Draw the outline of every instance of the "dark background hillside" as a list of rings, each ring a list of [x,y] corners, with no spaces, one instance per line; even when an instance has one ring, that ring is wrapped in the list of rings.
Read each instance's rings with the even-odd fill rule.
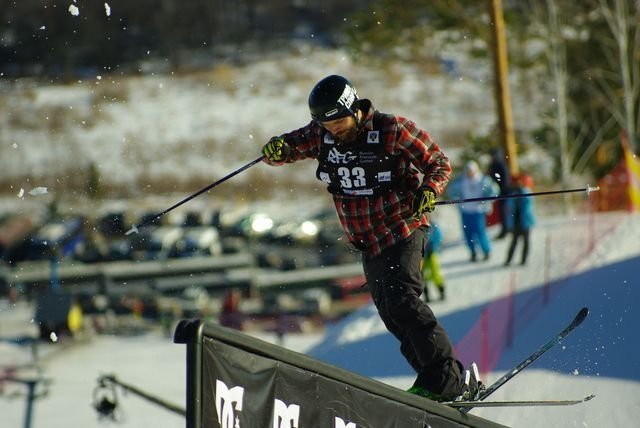
[[[173,0],[113,0],[106,2],[79,2],[48,0],[29,0],[17,1],[1,0],[0,5],[0,71],[5,76],[41,75],[53,78],[88,74],[97,69],[107,71],[136,71],[135,63],[144,58],[161,58],[169,62],[171,67],[179,67],[193,62],[194,52],[200,50],[216,55],[241,59],[243,46],[252,43],[275,43],[279,40],[302,38],[324,44],[334,44],[338,36],[338,30],[346,18],[366,2],[362,0],[343,2],[332,0],[320,2],[280,0],[261,2],[253,0],[189,0],[180,2]],[[70,13],[69,6],[77,6],[79,14]]]
[[[245,65],[255,61],[260,55],[288,54],[292,44],[301,43],[344,50],[357,63],[387,71],[397,64],[408,64],[428,69],[440,60],[450,66],[461,58],[481,58],[483,69],[492,70],[491,28],[496,24],[486,8],[490,2],[473,0],[365,0],[315,2],[308,0],[234,1],[212,0],[151,0],[94,2],[77,0],[0,0],[0,79],[9,83],[12,78],[37,77],[48,83],[66,83],[105,74],[151,74],[207,70],[220,64]],[[640,61],[640,40],[637,36],[640,16],[636,0],[586,0],[579,2],[502,0],[512,91],[529,94],[511,103],[532,104],[532,122],[540,122],[533,131],[515,123],[520,150],[526,150],[526,144],[539,146],[557,160],[553,177],[567,186],[574,178],[589,175],[599,178],[611,170],[622,157],[621,137],[626,134],[632,151],[638,153],[640,121]],[[468,136],[473,153],[497,140],[495,128],[488,133]],[[493,81],[479,82],[491,88]]]

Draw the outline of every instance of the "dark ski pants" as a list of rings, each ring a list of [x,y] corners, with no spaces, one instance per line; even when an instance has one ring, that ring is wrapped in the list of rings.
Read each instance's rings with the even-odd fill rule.
[[[514,255],[514,253],[518,242],[522,237],[523,245],[520,264],[525,264],[528,257],[529,249],[529,229],[515,228],[512,233],[512,238],[509,246],[506,260],[505,264],[510,264],[510,263]]]
[[[400,351],[418,374],[417,380],[414,385],[423,387],[434,393],[454,397],[462,393],[462,365],[455,357],[452,345],[446,333],[427,304],[420,299],[424,284],[420,264],[426,237],[423,229],[419,229],[408,238],[392,247],[387,249],[376,257],[363,253],[363,266],[368,286],[379,314],[386,327],[400,342]]]

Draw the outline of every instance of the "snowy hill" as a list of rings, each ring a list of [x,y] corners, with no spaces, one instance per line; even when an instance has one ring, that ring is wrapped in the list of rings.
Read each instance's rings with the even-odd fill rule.
[[[442,256],[448,288],[448,301],[432,303],[432,308],[450,335],[462,360],[466,363],[477,361],[483,370],[491,369],[484,377],[491,383],[546,341],[569,322],[581,307],[587,306],[591,313],[582,326],[528,369],[493,395],[492,400],[558,399],[581,398],[592,393],[597,395],[592,402],[569,408],[475,409],[474,414],[511,426],[523,427],[574,426],[633,426],[640,415],[640,366],[636,363],[640,357],[640,349],[634,339],[637,319],[640,314],[637,303],[640,298],[640,225],[638,216],[617,213],[579,216],[566,220],[559,218],[544,219],[534,232],[532,257],[527,266],[508,268],[501,267],[507,243],[503,241],[494,242],[493,258],[486,265],[467,263],[466,248],[459,244],[444,250]],[[406,390],[414,380],[411,370],[400,355],[396,341],[386,331],[370,305],[329,330],[324,340],[308,352],[313,356],[364,375],[380,378],[386,382]],[[483,341],[489,344],[489,349],[483,349]]]
[[[466,359],[483,361],[479,345],[468,333],[477,329],[483,313],[505,320],[510,319],[501,312],[505,299],[512,302],[514,310],[512,343],[508,347],[500,330],[489,330],[491,347],[489,357],[484,357],[493,367],[484,376],[490,382],[549,338],[583,306],[590,307],[590,315],[579,329],[495,394],[491,399],[530,399],[579,398],[594,392],[596,399],[574,407],[552,408],[474,409],[472,413],[514,427],[554,427],[633,426],[640,415],[640,349],[636,340],[635,328],[640,311],[637,303],[640,297],[640,223],[638,215],[619,213],[543,218],[534,231],[531,258],[527,266],[507,268],[501,266],[508,242],[495,240],[492,259],[485,264],[471,264],[457,236],[455,211],[441,210],[437,215],[450,217],[448,244],[442,255],[448,290],[447,301],[433,303],[432,307]],[[90,344],[76,346],[47,359],[43,374],[52,380],[49,395],[36,401],[33,427],[98,426],[96,413],[91,407],[92,394],[99,374],[110,374],[177,404],[185,403],[185,349],[167,337],[149,335],[129,338],[97,337]],[[324,337],[285,336],[285,346],[308,353],[345,368],[374,377],[400,388],[407,388],[414,381],[411,371],[401,358],[397,344],[381,325],[373,308],[368,306],[328,329]],[[182,419],[135,396],[119,394],[120,406],[125,417],[121,427],[183,427]],[[7,385],[5,397],[0,396],[0,412],[6,427],[21,427],[24,411],[24,397],[6,399],[21,388]],[[7,364],[24,362],[28,351],[3,344],[0,348],[0,363]],[[3,305],[0,320],[21,318],[28,324],[30,313]],[[274,337],[264,335],[263,339],[275,341]]]
[[[481,133],[494,122],[491,88],[487,83],[487,68],[461,62],[458,75],[429,74],[418,68],[396,63],[385,69],[353,63],[344,52],[302,48],[295,55],[266,58],[244,67],[223,66],[190,76],[160,75],[141,77],[98,76],[75,84],[42,86],[30,81],[1,82],[0,168],[4,182],[18,183],[0,205],[0,214],[9,209],[22,213],[42,210],[48,200],[78,200],[78,191],[65,188],[75,179],[82,184],[88,163],[95,162],[107,184],[122,187],[122,195],[135,195],[138,207],[142,196],[162,194],[165,199],[153,205],[162,209],[177,200],[172,190],[185,197],[183,189],[198,190],[189,180],[213,181],[256,157],[263,142],[272,135],[307,123],[306,97],[312,84],[328,73],[342,73],[351,77],[363,97],[371,97],[379,109],[408,116],[430,132],[452,158],[471,130]],[[443,207],[435,213],[445,232],[446,247],[442,254],[448,300],[431,305],[450,335],[463,361],[479,361],[489,383],[545,340],[583,305],[591,308],[591,315],[578,331],[497,394],[494,399],[576,398],[595,392],[596,400],[578,407],[558,409],[474,409],[474,414],[514,426],[633,426],[640,415],[640,352],[635,342],[640,264],[640,226],[639,217],[621,213],[592,215],[586,214],[542,218],[533,233],[532,253],[527,267],[502,268],[507,241],[495,241],[493,255],[488,263],[470,263],[461,241],[456,209]],[[176,404],[185,402],[185,349],[166,336],[152,335],[127,338],[104,336],[57,353],[56,344],[43,347],[42,354],[47,356],[43,374],[52,380],[48,394],[35,403],[33,427],[99,426],[91,402],[98,375],[110,373]],[[406,389],[414,379],[401,357],[397,345],[381,324],[371,305],[328,329],[324,337],[287,336],[285,345],[343,367]],[[182,419],[134,396],[120,396],[124,427],[183,427]],[[25,410],[24,387],[0,383],[1,427],[21,427]],[[30,326],[33,314],[30,307],[0,304],[0,334],[7,335],[15,323]],[[269,170],[269,181],[290,193],[285,184],[297,180],[315,183],[312,161],[292,168],[286,175]],[[22,365],[30,360],[28,349],[0,342],[0,366]],[[533,101],[516,93],[515,118],[520,127],[531,124]],[[47,196],[18,198],[19,190],[45,185],[50,188]],[[267,168],[257,168],[232,180],[242,184]],[[68,209],[96,211],[95,205],[81,202]],[[308,204],[308,199],[291,191],[286,202],[299,198]],[[204,197],[189,206],[198,207],[211,202]],[[536,157],[530,165],[552,166]],[[486,337],[490,347],[483,351],[481,338]],[[171,183],[168,188],[153,187],[163,181]],[[490,319],[489,328],[484,330],[482,320]],[[513,307],[513,317],[505,308]]]
[[[333,73],[344,74],[354,82],[361,97],[371,98],[378,109],[408,117],[430,132],[452,160],[471,134],[485,135],[494,124],[492,86],[487,84],[491,64],[479,60],[456,58],[456,75],[439,71],[437,62],[427,71],[413,64],[398,63],[381,66],[376,63],[354,63],[347,52],[300,45],[285,53],[269,53],[243,66],[221,63],[213,69],[193,73],[140,76],[99,75],[69,84],[46,84],[25,79],[14,82],[0,81],[0,181],[8,185],[2,192],[13,196],[37,186],[48,187],[52,198],[72,202],[86,190],[87,175],[91,165],[98,169],[103,189],[115,195],[140,197],[175,192],[181,196],[188,190],[195,190],[257,157],[261,146],[273,135],[304,126],[310,119],[307,106],[308,91],[320,78]],[[289,168],[286,177],[269,170],[268,178],[284,186],[296,179],[299,184],[316,185],[313,162],[306,162]],[[522,133],[537,126],[530,94],[522,95],[526,103],[514,103],[514,116]],[[247,183],[259,181],[267,168],[254,168],[216,191],[213,197],[222,196],[231,186],[244,185],[244,197],[255,197],[246,187]],[[540,154],[530,149],[531,156],[522,156],[522,165],[546,174],[552,162],[540,162]]]

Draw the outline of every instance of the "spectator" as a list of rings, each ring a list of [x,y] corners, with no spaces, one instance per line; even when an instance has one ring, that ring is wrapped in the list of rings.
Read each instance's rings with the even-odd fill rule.
[[[510,176],[509,170],[502,151],[497,148],[490,149],[491,160],[487,170],[487,175],[496,182],[499,187],[499,195],[502,196],[508,194],[509,190]],[[498,216],[501,228],[499,233],[496,237],[496,239],[503,239],[509,232],[508,228],[505,224],[506,214],[505,200],[496,200],[495,205],[498,211]]]
[[[241,297],[240,291],[236,289],[228,289],[226,292],[223,303],[219,321],[221,325],[227,327],[238,330],[242,330],[244,327],[244,318],[239,308]]]
[[[487,232],[486,217],[492,206],[491,202],[481,201],[461,203],[459,207],[465,241],[470,253],[470,260],[473,262],[477,261],[478,246],[483,254],[483,260],[489,260],[491,251],[491,244]],[[448,196],[453,199],[463,199],[498,196],[499,191],[497,184],[487,176],[482,174],[478,165],[475,161],[468,161],[464,168],[464,174],[451,182],[448,188]]]
[[[425,282],[424,291],[424,297],[426,302],[430,302],[428,287],[428,283],[432,282],[439,294],[440,300],[444,300],[445,296],[445,292],[444,277],[440,269],[439,254],[443,237],[441,229],[433,220],[429,229],[428,236],[424,250],[423,265],[422,269]]]
[[[529,237],[531,228],[535,225],[535,216],[533,206],[534,202],[532,197],[518,197],[505,200],[507,209],[506,210],[507,214],[506,218],[512,236],[504,265],[509,266],[512,260],[518,242],[521,238],[523,243],[520,264],[525,266],[529,251]],[[532,178],[527,175],[519,175],[512,178],[513,185],[512,186],[511,194],[526,194],[532,192],[533,182]]]

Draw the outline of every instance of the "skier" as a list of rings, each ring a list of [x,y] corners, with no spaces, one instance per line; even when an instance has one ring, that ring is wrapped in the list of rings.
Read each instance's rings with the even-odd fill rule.
[[[353,85],[344,77],[332,74],[318,82],[311,91],[308,101],[312,121],[301,128],[272,138],[262,148],[266,164],[280,165],[310,158],[318,160],[316,176],[326,184],[344,231],[351,245],[361,251],[365,277],[375,305],[386,327],[400,342],[400,351],[418,374],[410,392],[440,401],[448,401],[462,395],[465,389],[462,364],[456,359],[450,339],[427,304],[420,299],[424,284],[420,266],[425,240],[425,229],[429,224],[426,213],[434,210],[436,197],[442,193],[451,173],[450,162],[428,133],[418,128],[415,123],[405,118],[378,112],[369,99],[359,99]]]

